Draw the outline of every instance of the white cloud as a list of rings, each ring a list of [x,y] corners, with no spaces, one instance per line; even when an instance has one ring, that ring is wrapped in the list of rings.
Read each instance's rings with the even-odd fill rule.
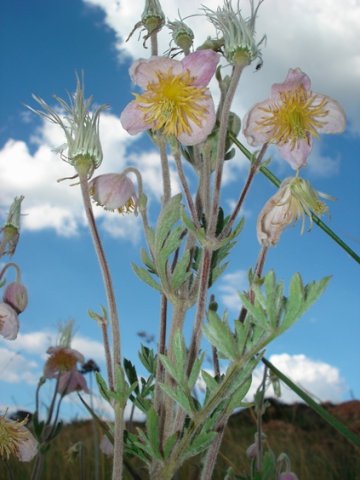
[[[269,361],[296,384],[304,390],[315,399],[323,402],[327,401],[336,402],[341,402],[346,391],[346,385],[341,376],[339,369],[325,362],[311,359],[303,354],[292,355],[284,353],[270,356]],[[281,390],[282,394],[280,400],[286,403],[302,401],[294,392],[281,382]],[[253,377],[253,382],[247,398],[251,401],[255,392],[262,380],[263,372],[263,368],[260,367],[255,370]],[[275,396],[272,386],[267,391],[267,396]]]
[[[9,383],[24,383],[32,385],[36,385],[38,378],[38,371],[39,367],[38,363],[25,357],[19,353],[0,347],[0,356],[1,360],[0,365],[0,380]]]
[[[239,312],[241,307],[241,301],[238,293],[243,291],[248,287],[247,272],[244,270],[238,270],[231,273],[225,274],[222,277],[221,282],[218,286],[219,297],[225,306],[229,309],[233,311]]]
[[[79,185],[70,186],[77,180],[65,180],[59,183],[58,179],[73,176],[74,168],[60,159],[51,149],[65,142],[60,128],[48,122],[42,122],[32,139],[33,154],[26,142],[9,139],[0,151],[0,176],[3,180],[1,203],[2,210],[6,212],[14,197],[21,194],[25,196],[22,206],[23,218],[22,222],[23,228],[31,230],[53,229],[60,235],[69,237],[77,234],[86,223],[83,210]],[[100,131],[103,147],[104,159],[96,174],[111,172],[120,172],[127,166],[136,167],[142,174],[145,194],[160,201],[162,185],[159,154],[154,150],[128,155],[127,148],[135,139],[122,129],[119,118],[109,113],[104,113],[101,118]],[[109,235],[135,243],[140,239],[141,224],[140,219],[130,215],[123,216],[95,207],[93,212]],[[173,194],[181,190],[176,176],[173,163],[171,160],[170,170]]]
[[[358,87],[360,80],[360,58],[358,46],[358,33],[360,29],[360,3],[356,0],[344,0],[340,6],[338,0],[295,0],[288,2],[281,0],[268,0],[261,5],[257,23],[258,39],[267,34],[267,44],[263,48],[264,68],[255,74],[253,67],[246,69],[235,103],[242,115],[255,102],[266,98],[270,92],[270,84],[284,80],[289,68],[299,67],[311,77],[314,90],[331,96],[339,101],[345,109],[354,132],[360,133],[360,120],[358,113],[360,106]],[[118,2],[114,0],[84,0],[85,4],[99,7],[105,12],[105,23],[115,32],[117,39],[116,45],[121,59],[127,56],[142,57],[149,55],[149,50],[144,50],[136,32],[126,44],[124,41],[135,24],[140,20],[143,9],[143,2]],[[195,46],[201,44],[208,35],[215,35],[210,23],[200,16],[195,16],[185,20],[195,33]],[[194,13],[199,13],[203,0],[182,0],[180,12],[183,18]],[[179,4],[178,0],[167,0],[162,6],[166,17],[172,20],[178,17]],[[166,28],[159,33],[159,53],[168,49],[170,36]],[[219,0],[208,0],[205,5],[214,10],[224,3]],[[249,1],[239,2],[247,15]]]

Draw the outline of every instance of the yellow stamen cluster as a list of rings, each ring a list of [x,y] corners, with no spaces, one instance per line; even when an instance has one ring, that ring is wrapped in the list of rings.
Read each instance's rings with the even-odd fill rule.
[[[140,108],[145,114],[145,121],[156,130],[162,130],[165,135],[178,137],[181,133],[191,134],[190,120],[201,128],[202,121],[206,116],[208,112],[207,108],[200,103],[208,99],[207,88],[192,85],[193,78],[188,70],[180,74],[174,75],[171,68],[168,72],[157,72],[157,82],[149,82],[146,91],[142,94],[136,95],[135,100]]]
[[[18,447],[20,443],[27,440],[27,435],[25,430],[23,427],[27,422],[27,418],[19,422],[11,421],[0,415],[0,457],[3,458],[9,459],[10,455],[16,455],[18,451]]]
[[[329,112],[326,108],[327,103],[327,99],[323,98],[319,101],[318,96],[306,90],[302,86],[295,89],[280,93],[280,99],[267,108],[261,108],[267,115],[257,122],[258,129],[262,129],[266,128],[270,135],[269,142],[275,144],[282,145],[290,141],[293,149],[299,139],[309,139],[310,135],[318,137],[318,129],[326,124],[319,119],[327,116]]]
[[[64,372],[72,370],[76,366],[78,359],[72,353],[68,352],[64,349],[61,349],[51,354],[46,363],[47,367],[51,370],[57,371]]]
[[[117,209],[118,213],[123,214],[133,213],[136,209],[136,205],[133,199],[134,198],[130,198],[124,205],[118,208]]]

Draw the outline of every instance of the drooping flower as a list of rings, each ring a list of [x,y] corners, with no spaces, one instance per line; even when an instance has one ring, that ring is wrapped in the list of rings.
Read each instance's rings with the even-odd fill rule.
[[[144,89],[143,94],[135,94],[135,99],[129,103],[122,113],[120,119],[123,127],[132,135],[151,129],[155,131],[159,131],[166,136],[175,137],[184,145],[194,145],[204,141],[213,129],[216,117],[213,100],[207,86],[215,72],[219,57],[217,53],[211,50],[201,50],[190,54],[181,61],[163,57],[154,56],[147,60],[143,59],[136,61],[130,69],[130,74],[134,83]]]
[[[16,340],[19,329],[19,323],[18,316],[15,310],[11,306],[4,302],[5,303],[0,303],[0,333],[5,339],[10,340]]]
[[[107,435],[103,435],[100,442],[99,447],[102,452],[106,455],[109,456],[113,456],[114,452],[114,448],[113,444],[109,439]]]
[[[28,299],[27,290],[24,285],[16,281],[8,284],[4,292],[3,301],[12,307],[17,313],[21,313],[26,307],[28,303]]]
[[[223,38],[224,48],[224,54],[226,58],[231,64],[238,65],[249,65],[254,59],[259,58],[261,65],[262,61],[262,56],[259,48],[261,44],[266,38],[264,35],[258,43],[255,39],[255,23],[258,10],[263,0],[259,1],[256,7],[254,7],[254,1],[250,0],[250,6],[251,10],[249,18],[244,18],[241,13],[238,0],[236,10],[234,10],[231,0],[224,0],[224,7],[219,7],[214,11],[206,7],[203,8],[205,14],[218,31]]]
[[[331,98],[311,91],[311,82],[309,77],[298,68],[289,70],[287,77],[283,83],[273,85],[270,98],[255,105],[247,115],[244,121],[244,134],[250,145],[257,146],[267,143],[277,145],[280,154],[294,169],[298,169],[306,164],[312,148],[312,137],[318,137],[320,133],[341,133],[345,127],[345,115],[339,104]]]
[[[16,197],[10,207],[6,223],[0,231],[2,233],[2,237],[0,241],[0,256],[6,254],[10,256],[14,254],[19,239],[20,231],[21,203],[25,196],[19,196],[21,197]]]
[[[84,363],[84,356],[78,351],[68,347],[58,346],[54,347],[48,347],[47,353],[51,355],[47,360],[44,367],[44,378],[55,378],[58,374],[62,374],[70,371],[76,369],[77,362]]]
[[[24,426],[27,422],[27,418],[19,422],[8,419],[3,415],[0,415],[0,457],[4,459],[8,460],[11,455],[15,455],[21,462],[27,462],[32,460],[37,453],[38,442],[36,440],[29,430]]]
[[[92,179],[89,183],[89,188],[90,194],[97,205],[103,206],[105,210],[116,210],[120,213],[128,213],[136,210],[137,199],[136,196],[133,182],[126,175],[113,173],[100,175]]]
[[[306,214],[309,218],[311,227],[313,223],[311,216],[311,211],[320,216],[327,212],[328,208],[320,199],[320,197],[334,200],[334,198],[326,194],[314,190],[311,186],[309,182],[299,177],[291,177],[284,180],[281,184],[279,189],[267,202],[259,214],[257,222],[257,235],[259,243],[266,247],[276,245],[284,229],[289,225],[296,222],[300,217],[302,220],[301,234],[304,231]]]
[[[60,374],[58,383],[57,388],[58,393],[62,395],[66,395],[76,391],[83,391],[89,393],[86,380],[83,374],[79,372],[76,368],[73,369]]]
[[[107,108],[106,105],[102,105],[96,109],[92,114],[89,110],[92,103],[92,97],[85,99],[83,86],[78,78],[76,90],[68,103],[64,100],[56,96],[53,96],[64,112],[64,116],[57,110],[51,107],[41,98],[35,95],[33,97],[41,107],[40,111],[28,106],[30,110],[53,123],[59,125],[65,134],[66,142],[55,149],[61,156],[63,160],[73,165],[79,175],[82,174],[90,178],[94,170],[101,165],[103,157],[99,134],[99,123],[100,113]]]

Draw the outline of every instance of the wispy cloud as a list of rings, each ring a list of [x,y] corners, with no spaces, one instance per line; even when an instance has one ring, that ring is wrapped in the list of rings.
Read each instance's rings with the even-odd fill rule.
[[[247,272],[244,270],[238,270],[233,272],[222,275],[221,283],[218,285],[217,289],[219,293],[219,297],[225,306],[229,309],[233,311],[239,312],[241,305],[241,301],[238,293],[243,291],[248,287]]]

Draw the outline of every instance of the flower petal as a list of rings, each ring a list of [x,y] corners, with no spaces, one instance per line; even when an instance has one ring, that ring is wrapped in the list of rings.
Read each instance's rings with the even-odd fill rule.
[[[284,145],[278,146],[279,152],[282,158],[286,160],[294,170],[296,170],[306,165],[307,164],[307,160],[312,148],[312,139],[310,136],[309,139],[298,140],[294,146],[289,142],[285,143]]]
[[[272,131],[263,127],[259,126],[258,122],[272,116],[271,113],[263,110],[265,109],[268,110],[273,104],[273,100],[269,99],[255,104],[253,107],[247,114],[244,119],[243,124],[243,133],[246,138],[248,142],[251,146],[255,146],[262,145],[268,141],[271,136]]]
[[[212,50],[199,50],[193,53],[192,53],[187,56],[182,60],[182,64],[184,68],[189,70],[191,74],[194,78],[192,85],[197,86],[206,86],[210,81],[216,70],[216,68],[220,58],[220,55]]]
[[[130,135],[134,135],[152,128],[153,125],[145,122],[145,116],[143,111],[139,108],[139,104],[135,101],[131,101],[125,108],[122,112],[120,117],[120,121],[123,127]]]
[[[346,124],[346,119],[344,111],[338,102],[328,97],[317,94],[317,98],[318,96],[320,101],[325,97],[327,101],[326,108],[328,111],[328,115],[324,118],[318,119],[321,121],[326,122],[324,126],[318,128],[318,133],[341,133],[345,130]]]
[[[28,462],[32,460],[38,452],[38,442],[27,428],[23,426],[21,429],[26,435],[26,439],[20,441],[18,445],[17,452],[18,459],[22,462]]]
[[[306,90],[310,90],[311,86],[311,81],[307,74],[303,73],[299,67],[295,69],[289,69],[288,74],[284,82],[272,85],[271,94],[272,98],[277,98],[280,93],[293,90],[302,86]]]
[[[16,340],[19,329],[19,323],[18,316],[14,309],[9,305],[5,303],[0,303],[0,333],[5,339],[10,340]]]
[[[59,394],[63,395],[68,394],[77,391],[83,391],[89,393],[85,377],[77,370],[71,370],[60,375],[57,390]]]
[[[171,69],[174,74],[180,74],[183,70],[182,64],[180,61],[164,57],[153,56],[149,59],[141,59],[134,62],[130,68],[129,72],[132,80],[135,84],[145,89],[150,82],[157,82],[158,79],[157,74],[159,72],[167,72]]]
[[[200,126],[196,124],[191,120],[189,120],[189,124],[191,129],[190,135],[184,132],[178,136],[178,140],[184,145],[188,145],[189,146],[198,144],[204,141],[211,132],[215,124],[216,117],[214,103],[212,98],[209,93],[206,100],[202,102],[198,102],[200,106],[205,106],[208,112],[205,118],[201,122]]]

